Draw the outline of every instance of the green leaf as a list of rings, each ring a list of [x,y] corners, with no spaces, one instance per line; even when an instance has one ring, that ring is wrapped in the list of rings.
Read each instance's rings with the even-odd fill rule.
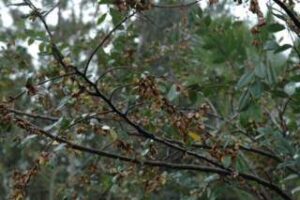
[[[121,21],[123,17],[122,15],[118,10],[111,8],[110,10],[110,14],[112,18],[112,21],[115,27],[120,21]],[[119,28],[120,29],[124,28],[123,27],[123,26]]]
[[[69,103],[72,98],[73,97],[67,96],[63,98],[60,102],[56,109],[56,110],[60,110],[68,103]]]
[[[246,110],[247,108],[250,104],[251,100],[251,96],[249,91],[247,90],[243,92],[239,100],[239,104],[238,109],[240,111]]]
[[[238,172],[245,172],[249,171],[249,167],[245,157],[244,155],[245,154],[239,153],[237,157],[236,164],[236,168]]]
[[[203,15],[203,12],[201,8],[199,7],[197,7],[197,11],[196,14],[199,19],[201,19]]]
[[[67,128],[68,128],[71,123],[71,120],[68,119],[64,117],[60,117],[58,121],[54,122],[54,123],[49,125],[45,127],[44,128],[45,131],[48,131],[53,129],[54,127],[57,130],[63,130]]]
[[[254,103],[253,103],[248,106],[247,110],[244,111],[240,113],[240,121],[241,125],[247,127],[249,124],[249,122],[254,121],[258,123],[262,121],[262,110],[260,106]]]
[[[54,152],[65,151],[66,149],[66,144],[64,143],[60,143],[62,144],[58,144],[53,150]]]
[[[225,168],[227,168],[231,165],[232,161],[231,156],[227,155],[222,159],[222,164],[223,164]]]
[[[247,85],[253,80],[254,74],[252,71],[250,72],[248,72],[243,75],[242,76],[238,82],[237,85],[237,89],[239,89]]]
[[[99,17],[97,21],[97,25],[99,25],[106,19],[107,13],[104,14],[100,17]]]
[[[296,186],[298,187],[293,188],[291,192],[292,194],[299,193],[300,193],[300,186]]]
[[[141,153],[141,156],[145,156],[149,153],[150,149],[148,148],[144,149]]]
[[[204,182],[209,183],[210,183],[219,179],[220,179],[220,175],[218,174],[213,174],[209,176],[204,179]]]
[[[40,43],[39,46],[39,51],[42,52],[43,52],[45,47],[45,43]]]
[[[284,86],[284,92],[290,96],[292,96],[296,91],[296,83],[295,82],[291,82],[287,84]]]
[[[266,70],[266,79],[268,83],[268,84],[272,86],[272,85],[276,84],[276,76],[274,68],[274,66],[267,65]]]
[[[118,139],[118,135],[116,131],[114,129],[110,129],[109,131],[111,139],[113,140],[111,141],[116,141]]]
[[[276,142],[277,142],[276,147],[276,151],[279,153],[287,154],[292,155],[294,154],[295,150],[290,141],[285,138],[283,138],[281,134],[278,137],[277,135]]]
[[[298,179],[298,175],[296,174],[291,174],[289,175],[282,180],[283,182],[287,182],[294,179]]]
[[[259,63],[261,64],[258,64],[255,68],[254,72],[256,76],[260,78],[264,78],[266,74],[266,68],[263,64]]]
[[[269,41],[267,41],[264,46],[264,50],[271,50],[272,51],[278,48],[279,46],[277,42],[273,40]]]
[[[273,98],[274,96],[275,98],[278,97],[283,98],[287,98],[288,96],[283,90],[279,89],[276,89],[271,91],[273,93],[271,93]]]
[[[276,16],[276,17],[285,21],[286,21],[286,17],[283,15],[272,12],[272,15]]]
[[[62,120],[60,121],[59,128],[60,130],[64,130],[68,128],[69,128],[69,127],[71,124],[72,120],[68,119],[69,118],[62,117]]]
[[[289,49],[293,47],[293,46],[289,44],[285,44],[283,45],[278,47],[274,52],[274,54],[276,54],[284,51]]]
[[[260,81],[256,81],[255,83],[250,86],[250,88],[249,88],[252,95],[253,96],[256,98],[260,98],[262,94],[263,90],[263,85]]]
[[[172,101],[176,99],[177,96],[178,98],[179,92],[177,91],[177,87],[174,83],[174,86],[173,84],[169,91],[167,95],[167,99],[170,101]]]
[[[28,135],[27,137],[23,139],[21,145],[26,144],[29,142],[33,142],[31,141],[37,137],[37,135],[31,134],[33,135]]]
[[[212,21],[210,16],[206,16],[204,19],[204,22],[207,27],[211,24],[211,20]]]
[[[29,38],[27,42],[27,43],[29,46],[34,43],[35,40],[33,38]]]
[[[98,0],[98,4],[112,4],[112,0]]]
[[[257,132],[260,134],[256,136],[255,139],[256,140],[260,139],[261,138],[265,137],[270,134],[271,134],[273,130],[271,128],[267,127],[261,127],[257,129]]]
[[[289,79],[291,81],[296,82],[300,82],[300,75],[292,75],[294,76],[290,76]]]
[[[282,25],[278,23],[275,23],[268,25],[267,28],[268,31],[274,33],[274,32],[278,32],[281,31],[285,29],[285,26]]]
[[[54,128],[57,128],[64,118],[65,117],[60,117],[58,121],[54,122],[54,123],[49,125],[43,128],[45,129],[42,130],[46,131],[49,131]]]
[[[198,93],[196,91],[190,90],[188,94],[189,94],[189,97],[191,104],[195,104],[197,102],[198,98]]]

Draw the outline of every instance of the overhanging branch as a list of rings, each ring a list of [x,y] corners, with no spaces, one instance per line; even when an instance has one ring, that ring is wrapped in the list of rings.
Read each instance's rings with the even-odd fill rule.
[[[53,140],[60,143],[65,144],[69,148],[80,151],[96,155],[113,159],[117,159],[126,162],[135,163],[135,164],[151,166],[158,167],[165,167],[169,169],[184,170],[191,170],[195,171],[212,173],[216,173],[223,176],[229,176],[233,175],[233,173],[225,169],[188,164],[177,164],[168,162],[153,160],[140,160],[136,158],[132,158],[99,150],[97,149],[86,147],[76,144],[65,139],[51,134],[41,129],[27,121],[20,118],[15,118],[15,123],[21,128],[34,134],[38,134],[44,136]],[[292,198],[280,188],[274,184],[254,175],[243,173],[238,173],[236,174],[246,180],[253,181],[272,190],[282,197],[283,199],[288,200],[292,200]]]
[[[278,6],[282,8],[291,19],[298,28],[300,29],[300,21],[297,17],[293,12],[293,11],[288,8],[282,1],[278,0],[274,0],[274,1]]]

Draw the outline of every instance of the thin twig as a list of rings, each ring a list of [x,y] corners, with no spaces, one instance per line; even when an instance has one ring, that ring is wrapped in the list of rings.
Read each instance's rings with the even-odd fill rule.
[[[9,111],[18,115],[28,116],[28,117],[41,119],[46,120],[53,121],[57,121],[60,119],[56,117],[54,117],[43,115],[39,115],[31,113],[24,112],[17,110],[9,108],[8,111]]]
[[[55,8],[59,6],[60,2],[59,2],[55,5],[49,10],[43,14],[43,17],[47,17],[47,15],[51,13]]]
[[[100,75],[96,82],[97,85],[98,83],[98,82],[102,80],[107,74],[116,70],[127,69],[129,68],[127,67],[116,67],[108,69],[106,71],[101,74],[101,77]]]
[[[91,61],[95,55],[98,51],[110,37],[116,30],[122,26],[125,22],[136,14],[136,12],[133,12],[133,13],[123,18],[123,20],[122,20],[107,34],[94,50],[93,50],[86,63],[84,71],[84,76],[87,73],[88,69],[89,66]]]
[[[40,82],[34,85],[35,86],[39,86],[51,81],[53,81],[57,79],[69,76],[75,75],[77,73],[75,72],[69,72],[71,73],[67,73],[62,75],[56,76]],[[9,102],[11,102],[15,101],[21,97],[26,93],[26,90],[25,90],[23,91],[22,91],[18,94],[15,96],[9,98]]]
[[[48,82],[56,80],[64,77],[71,76],[76,74],[76,72],[69,72],[71,73],[67,73],[62,75],[56,76],[40,82],[35,85],[37,86],[42,85]]]

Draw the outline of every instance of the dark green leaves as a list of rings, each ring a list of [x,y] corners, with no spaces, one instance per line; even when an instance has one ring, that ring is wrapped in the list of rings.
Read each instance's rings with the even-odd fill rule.
[[[33,44],[35,40],[33,38],[29,38],[27,44],[29,45]]]
[[[262,63],[258,63],[255,68],[254,72],[256,76],[260,78],[264,78],[265,76],[266,71],[265,67]]]
[[[280,46],[277,48],[276,49],[274,52],[276,55],[276,53],[280,53],[293,47],[291,46],[293,45],[287,44],[283,44],[285,45]]]
[[[268,41],[267,41],[264,46],[264,49],[267,50],[274,51],[274,54],[280,53],[293,47],[291,46],[293,45],[287,44],[285,44],[280,46],[276,41],[272,40]]]
[[[98,4],[111,4],[112,2],[112,0],[98,0]]]
[[[251,101],[251,95],[249,91],[250,90],[245,90],[241,95],[239,101],[238,110],[241,111],[246,110],[249,105]]]
[[[110,10],[110,14],[112,18],[112,21],[115,27],[118,23],[120,23],[120,22],[123,18],[123,17],[122,13],[115,9],[111,8]]]
[[[254,77],[254,73],[251,71],[252,72],[247,72],[243,75],[241,77],[237,84],[237,89],[240,89],[247,85],[252,81]]]
[[[273,67],[269,65],[267,65],[266,68],[266,77],[267,83],[271,86],[273,86],[276,82],[276,75],[275,71]]]
[[[177,86],[175,84],[173,85],[172,86],[169,91],[167,95],[167,97],[169,101],[173,101],[174,100],[178,97],[179,93]]]
[[[285,29],[285,26],[282,25],[278,23],[275,23],[271,24],[267,26],[267,30],[272,33],[281,31]]]
[[[277,42],[273,40],[270,40],[266,42],[264,46],[264,49],[267,50],[272,50],[270,51],[277,49],[279,46]]]
[[[263,92],[264,88],[263,83],[262,85],[261,81],[257,80],[256,82],[252,84],[249,88],[250,91],[252,96],[256,98],[260,98]]]
[[[222,164],[224,165],[224,167],[228,168],[231,164],[232,163],[232,159],[230,155],[225,156],[222,160]]]
[[[106,12],[105,14],[104,14],[98,18],[97,22],[97,26],[98,25],[102,24],[102,21],[103,23],[106,18],[107,14]]]

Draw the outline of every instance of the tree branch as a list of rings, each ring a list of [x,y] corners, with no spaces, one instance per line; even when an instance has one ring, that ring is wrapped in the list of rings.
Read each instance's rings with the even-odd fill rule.
[[[278,0],[273,0],[278,6],[282,8],[291,19],[298,28],[300,29],[300,21],[297,17],[293,12],[293,11],[290,10],[282,1]]]
[[[30,113],[24,112],[17,110],[9,108],[7,108],[8,111],[15,114],[20,115],[27,116],[32,118],[36,118],[40,119],[47,120],[54,122],[59,120],[59,118],[49,116],[41,115],[34,114]]]
[[[211,167],[206,167],[197,165],[187,164],[177,164],[168,162],[147,160],[140,160],[136,158],[132,158],[99,150],[92,148],[86,147],[79,145],[57,136],[55,136],[41,129],[27,121],[20,118],[16,118],[15,121],[17,125],[21,128],[34,134],[39,134],[47,137],[53,140],[66,145],[67,147],[84,152],[96,155],[113,159],[117,159],[125,162],[129,162],[141,165],[145,165],[159,167],[165,167],[169,169],[186,170],[200,171],[201,172],[216,173],[223,176],[230,176],[234,174],[228,170]],[[240,173],[237,175],[247,180],[253,181],[272,190],[282,197],[283,199],[288,200],[292,200],[291,197],[277,186],[272,183],[254,175],[244,173]]]
[[[160,138],[154,135],[153,133],[149,132],[140,126],[136,124],[129,119],[126,114],[117,109],[113,104],[105,95],[101,93],[96,85],[88,79],[85,74],[84,74],[79,71],[76,72],[95,90],[95,92],[89,94],[100,98],[110,107],[110,109],[113,111],[123,119],[126,123],[132,127],[139,133],[145,137],[149,139],[153,139],[155,141],[185,153],[189,155],[193,156],[201,160],[205,160],[207,162],[216,166],[224,169],[223,165],[220,164],[199,154],[192,151],[190,151],[176,144],[171,143]]]
[[[37,86],[42,85],[48,82],[56,80],[64,77],[71,76],[77,74],[75,72],[72,72],[68,73],[61,75],[49,78],[49,79],[42,81],[35,85]]]

